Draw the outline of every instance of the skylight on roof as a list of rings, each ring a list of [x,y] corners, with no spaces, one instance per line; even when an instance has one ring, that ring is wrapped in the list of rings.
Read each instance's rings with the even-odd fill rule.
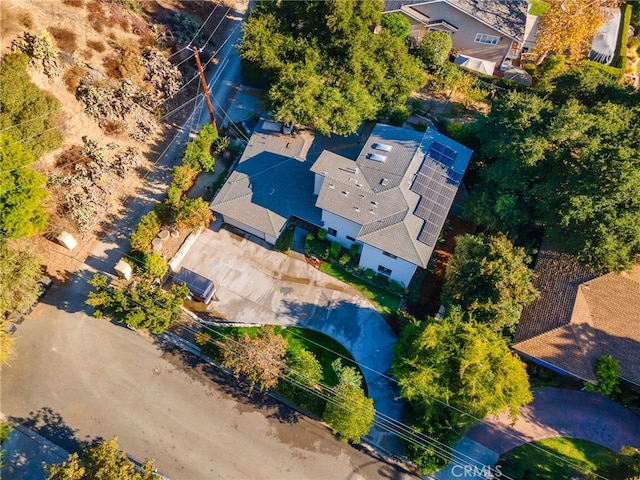
[[[366,158],[369,159],[380,162],[385,162],[387,158],[386,156],[374,153],[370,153],[366,155]]]
[[[373,143],[371,148],[382,151],[389,152],[392,150],[392,146],[386,144],[380,143]]]

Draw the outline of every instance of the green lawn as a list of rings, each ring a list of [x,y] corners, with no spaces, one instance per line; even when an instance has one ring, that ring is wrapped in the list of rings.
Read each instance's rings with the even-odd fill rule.
[[[287,327],[279,331],[287,341],[290,349],[294,349],[301,347],[313,353],[320,363],[323,370],[323,376],[322,383],[330,388],[338,384],[338,378],[330,364],[337,358],[346,357],[342,359],[342,365],[355,367],[359,372],[359,368],[348,351],[339,343],[333,339],[319,332],[303,328]]]
[[[620,461],[626,457],[607,448],[588,441],[570,438],[555,437],[542,440],[517,447],[500,459],[501,470],[504,475],[513,478],[532,480],[555,480],[589,472],[604,475],[611,480],[622,479],[628,472],[625,468],[620,466]],[[617,475],[618,471],[621,476]]]
[[[535,16],[542,16],[549,8],[549,4],[543,0],[530,0],[531,7],[529,13]]]
[[[363,294],[376,308],[382,315],[389,315],[397,311],[401,301],[400,297],[377,287],[354,276],[340,269],[336,268],[327,262],[323,262],[319,269],[323,272],[351,285]]]

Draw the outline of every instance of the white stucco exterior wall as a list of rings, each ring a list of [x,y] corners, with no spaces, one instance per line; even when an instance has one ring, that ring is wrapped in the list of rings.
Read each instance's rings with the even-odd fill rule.
[[[394,259],[388,256],[384,255],[383,251],[367,244],[363,244],[359,266],[362,269],[370,269],[377,273],[380,265],[391,270],[391,274],[389,278],[396,281],[407,287],[416,269],[416,265],[398,257]]]
[[[323,228],[328,229],[332,228],[337,232],[336,236],[328,235],[327,238],[333,241],[336,241],[346,248],[349,248],[354,242],[346,238],[349,236],[355,239],[360,231],[361,227],[360,225],[330,212],[323,210],[322,213]]]
[[[325,176],[317,173],[315,173],[314,180],[314,195],[319,195]]]

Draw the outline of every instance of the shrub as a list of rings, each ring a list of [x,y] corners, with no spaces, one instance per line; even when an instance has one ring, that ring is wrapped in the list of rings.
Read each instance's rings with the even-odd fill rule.
[[[62,2],[65,6],[66,5],[79,8],[84,6],[84,0],[62,0]]]
[[[87,70],[86,68],[80,65],[73,65],[64,72],[63,79],[67,88],[69,92],[75,94],[78,87],[83,76],[86,74]]]
[[[339,262],[340,265],[345,266],[348,264],[351,259],[350,255],[346,253],[340,257]]]
[[[30,64],[44,73],[50,78],[56,76],[60,73],[60,68],[57,61],[58,56],[58,52],[54,45],[50,34],[45,28],[39,37],[28,32],[24,32],[22,36],[15,39],[11,44],[11,48],[13,52],[19,51],[27,55],[30,59]]]
[[[176,226],[181,229],[196,229],[202,226],[207,227],[213,218],[213,216],[208,204],[201,198],[197,198],[195,199],[186,199],[181,202],[175,217]]]
[[[335,259],[338,258],[342,248],[339,242],[333,241],[330,246],[330,257]]]
[[[598,358],[595,365],[596,375],[598,383],[595,385],[585,382],[584,386],[586,390],[601,393],[607,395],[620,392],[619,381],[619,362],[609,355],[605,355]]]
[[[372,269],[366,269],[363,275],[366,280],[371,281],[373,280],[375,273]]]
[[[293,225],[287,224],[276,241],[274,248],[277,251],[284,253],[288,253],[291,247],[294,235],[294,230]]]
[[[140,222],[131,236],[130,239],[131,248],[142,252],[146,252],[150,249],[152,241],[160,231],[161,227],[161,222],[158,214],[154,209],[141,218]]]
[[[349,249],[349,255],[352,257],[350,258],[354,258],[359,254],[360,250],[360,245],[355,243],[351,245]]]
[[[317,238],[322,241],[326,240],[327,236],[327,232],[328,233],[326,229],[321,228],[318,232]]]
[[[391,112],[389,116],[389,120],[390,124],[394,126],[401,127],[407,119],[409,115],[409,111],[407,107],[403,105],[395,109]]]
[[[143,268],[145,275],[146,275],[152,278],[157,278],[162,279],[167,273],[169,268],[165,259],[165,258],[158,254],[153,252],[152,252],[145,255],[143,261]]]
[[[214,168],[215,160],[211,153],[211,148],[218,136],[217,130],[210,124],[205,124],[199,132],[195,139],[188,144],[183,155],[181,162],[183,165],[187,165],[199,172],[203,170],[207,172],[212,172]]]
[[[632,8],[632,12],[630,20],[630,24],[634,26],[635,27],[640,27],[640,2],[635,2],[633,3]]]
[[[528,73],[533,76],[535,74],[536,70],[536,65],[533,63],[525,63],[522,68]]]
[[[68,53],[70,53],[77,49],[76,34],[72,31],[64,28],[54,27],[50,27],[49,31],[55,40],[55,42],[59,49]]]
[[[87,46],[92,49],[100,53],[104,53],[106,50],[106,44],[100,41],[89,40],[88,42],[87,40]]]

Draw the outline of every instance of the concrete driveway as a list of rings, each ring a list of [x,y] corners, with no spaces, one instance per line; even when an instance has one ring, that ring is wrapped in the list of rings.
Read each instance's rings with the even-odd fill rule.
[[[286,255],[275,251],[264,242],[246,233],[233,229],[221,228],[219,220],[200,235],[179,265],[212,279],[218,287],[215,300],[210,303],[207,313],[229,322],[299,326],[319,331],[333,338],[347,348],[361,368],[367,384],[369,394],[378,413],[400,421],[402,404],[393,399],[398,395],[397,384],[381,374],[388,374],[391,364],[394,345],[397,339],[380,314],[353,288],[321,272],[294,255]],[[374,427],[368,437],[371,442],[394,451],[398,440],[387,432]]]

